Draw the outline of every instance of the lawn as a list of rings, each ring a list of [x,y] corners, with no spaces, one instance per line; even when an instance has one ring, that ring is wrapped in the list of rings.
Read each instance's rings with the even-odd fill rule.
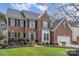
[[[19,48],[15,48],[5,49],[0,49],[0,56],[62,56],[66,55],[66,48],[60,48],[46,47],[23,47]]]

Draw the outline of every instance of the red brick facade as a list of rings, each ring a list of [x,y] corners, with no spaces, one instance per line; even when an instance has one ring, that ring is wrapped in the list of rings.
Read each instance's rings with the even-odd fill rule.
[[[69,36],[71,39],[72,41],[72,32],[68,24],[67,23],[66,21],[65,24],[65,29],[63,23],[65,23],[63,22],[67,20],[64,20],[59,26],[57,25],[58,26],[56,30],[52,31],[51,32],[51,43],[53,44],[57,44],[58,43],[57,40],[57,36]]]
[[[56,30],[52,31],[51,30],[53,29],[50,29],[51,21],[50,17],[48,15],[46,11],[42,16],[38,16],[38,17],[36,21],[37,23],[34,25],[37,26],[36,28],[32,29],[28,28],[28,18],[26,18],[24,19],[25,23],[25,27],[19,27],[18,24],[19,19],[16,19],[16,26],[12,27],[13,26],[8,25],[8,32],[12,32],[12,31],[16,32],[16,37],[17,39],[16,40],[18,41],[18,33],[22,31],[23,32],[25,33],[25,40],[27,40],[28,39],[29,41],[29,36],[28,38],[29,34],[28,33],[32,31],[32,32],[36,32],[36,36],[35,43],[37,43],[40,44],[42,39],[42,31],[43,27],[42,29],[43,24],[43,20],[44,21],[48,22],[48,24],[50,31],[50,43],[53,43],[51,44],[55,43],[54,44],[57,43],[57,36],[68,36],[72,37],[72,33],[71,29],[70,29],[68,24],[67,23],[66,21],[65,27],[64,29],[63,24],[64,20],[59,26],[57,25],[58,26]],[[8,17],[8,19],[9,21],[11,17],[6,16]],[[15,19],[15,18],[14,17],[14,19]],[[8,21],[8,23],[9,23],[9,22]],[[71,39],[72,39],[72,38],[71,37]],[[36,42],[36,41],[37,41],[38,42]]]

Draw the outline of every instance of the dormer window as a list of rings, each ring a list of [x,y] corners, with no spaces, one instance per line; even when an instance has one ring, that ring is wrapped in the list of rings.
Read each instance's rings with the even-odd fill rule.
[[[43,22],[43,28],[48,28],[48,22],[44,21]]]

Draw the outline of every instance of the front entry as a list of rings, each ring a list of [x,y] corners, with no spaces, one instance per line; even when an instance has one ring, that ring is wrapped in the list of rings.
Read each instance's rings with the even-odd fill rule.
[[[29,41],[31,42],[35,42],[36,37],[36,33],[34,32],[30,32],[29,35]]]
[[[50,43],[50,32],[48,31],[42,31],[42,43]]]

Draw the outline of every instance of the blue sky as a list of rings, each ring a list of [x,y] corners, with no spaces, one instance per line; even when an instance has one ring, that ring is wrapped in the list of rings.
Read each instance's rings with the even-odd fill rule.
[[[0,3],[0,12],[6,13],[7,9],[10,8],[21,10],[24,9],[30,11],[32,11],[38,13],[42,13],[40,12],[44,11],[45,8],[46,7],[39,4],[29,4],[31,3],[27,4],[22,4],[10,3],[12,4],[6,3]]]
[[[33,3],[25,3],[27,4],[23,3],[0,3],[0,12],[6,13],[7,9],[10,8],[20,10],[24,9],[30,11],[37,13],[42,13],[46,10],[48,10],[48,14],[52,16],[57,19],[58,19],[65,16],[64,15],[62,12],[64,11],[62,9],[62,4],[60,3],[54,3],[50,4],[42,3],[44,4],[40,3],[41,4]],[[65,6],[64,8],[68,13],[76,15],[75,14],[76,12],[74,11],[76,11],[74,7],[72,6],[66,6],[68,7]],[[68,4],[63,4],[63,5],[67,5]]]
[[[5,13],[7,9],[11,7],[11,5],[6,3],[0,3],[0,12],[1,12]]]

